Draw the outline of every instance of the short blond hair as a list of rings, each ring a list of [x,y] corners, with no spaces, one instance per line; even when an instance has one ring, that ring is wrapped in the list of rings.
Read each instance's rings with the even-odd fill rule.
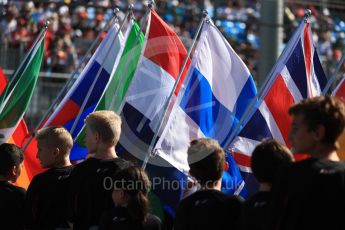
[[[60,126],[51,126],[53,127],[48,127],[38,130],[35,136],[38,142],[39,141],[47,141],[48,145],[52,147],[56,147],[60,149],[64,152],[69,154],[73,146],[73,140],[71,135],[64,127]]]
[[[116,145],[119,140],[121,132],[121,117],[114,112],[109,110],[99,110],[101,111],[96,111],[88,115],[86,119],[85,120],[86,126],[88,126],[91,130],[91,131],[99,134],[102,140],[102,142],[107,143],[112,145]]]

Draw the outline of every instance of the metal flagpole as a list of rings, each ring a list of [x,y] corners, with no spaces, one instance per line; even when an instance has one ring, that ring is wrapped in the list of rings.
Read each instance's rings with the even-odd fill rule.
[[[253,110],[255,104],[257,100],[261,99],[262,95],[264,94],[267,87],[266,86],[270,84],[275,78],[274,77],[275,71],[278,65],[281,61],[283,57],[290,56],[293,51],[293,49],[288,49],[291,45],[293,40],[294,42],[294,37],[297,36],[297,32],[301,26],[304,26],[307,22],[308,24],[308,20],[311,15],[311,10],[307,9],[308,10],[305,10],[304,20],[296,30],[292,37],[288,43],[277,61],[271,70],[263,83],[260,87],[258,94],[254,97],[242,116],[240,120],[231,134],[228,140],[224,146],[224,150],[228,150],[229,146],[233,143],[233,140],[243,123],[255,110]]]
[[[140,35],[143,30],[142,29],[146,20],[146,19],[150,12],[152,5],[150,7],[150,4],[146,11],[144,16],[142,18],[140,25],[139,31],[137,35],[136,36],[134,44],[137,46],[137,43],[139,39]],[[130,58],[127,58],[126,63],[124,70],[124,74],[122,74],[118,77],[121,77],[121,79],[125,76],[127,75],[128,70],[128,66],[132,58],[133,58],[134,52],[131,51],[131,55]],[[117,93],[120,87],[120,82],[122,81],[119,81],[116,87],[115,93],[113,97],[112,98],[109,108],[110,109],[112,109],[115,103],[115,101],[118,95],[118,93]],[[130,7],[131,13],[134,5],[130,5]],[[134,15],[132,14],[131,16],[131,20],[134,20]],[[114,111],[117,112],[119,111]]]
[[[338,62],[334,71],[327,83],[322,93],[322,95],[326,95],[334,82],[335,82],[337,78],[337,74],[339,71],[345,60],[345,53],[343,53],[343,54],[339,62]]]
[[[144,170],[146,167],[148,162],[154,148],[154,145],[158,137],[158,135],[166,118],[168,111],[168,109],[175,91],[181,78],[186,65],[190,55],[194,47],[199,34],[203,25],[208,18],[208,14],[206,10],[203,11],[203,16],[193,40],[191,47],[189,49],[182,66],[180,70],[177,78],[175,82],[172,90],[169,96],[167,101],[164,106],[164,110],[163,108],[164,113],[162,119],[160,120],[158,128],[151,142],[149,147],[148,154],[146,154],[142,167]]]
[[[138,66],[141,64],[144,53],[143,53],[146,47],[146,45],[148,37],[148,32],[150,29],[150,24],[148,24],[146,28],[145,39],[142,50],[141,51],[137,66]],[[147,10],[144,17],[140,20],[140,27],[141,29],[146,21],[147,14],[148,16],[150,12],[153,7],[154,3],[154,0],[149,0]],[[120,114],[125,103],[125,99],[130,88],[131,88],[131,84],[126,92],[124,98],[121,103],[117,111],[114,111],[119,114]],[[134,73],[134,77],[135,76],[137,71],[138,71],[138,69],[137,67]],[[150,17],[149,20],[151,19]],[[150,23],[149,21],[148,23]]]
[[[32,141],[34,133],[39,129],[53,110],[56,105],[61,99],[64,95],[65,97],[65,92],[68,88],[70,84],[74,79],[74,77],[78,72],[82,65],[85,61],[96,45],[104,31],[107,29],[118,16],[119,9],[117,7],[114,11],[114,15],[107,23],[102,29],[97,36],[95,40],[94,40],[84,56],[83,57],[76,68],[72,73],[62,89],[58,95],[50,106],[45,114],[41,119],[39,123],[36,126],[30,137],[26,142],[22,149],[24,151],[25,151],[31,141]]]
[[[87,102],[93,90],[103,68],[104,64],[104,61],[101,66],[96,75],[95,79],[94,79],[90,88],[88,91],[86,96],[81,107],[75,120],[72,126],[70,132],[72,136],[76,127],[82,113],[85,108]],[[114,41],[115,42],[121,31],[128,17],[129,13],[129,11],[128,10],[115,36]],[[111,49],[108,49],[105,57],[109,57],[108,56],[110,53]]]

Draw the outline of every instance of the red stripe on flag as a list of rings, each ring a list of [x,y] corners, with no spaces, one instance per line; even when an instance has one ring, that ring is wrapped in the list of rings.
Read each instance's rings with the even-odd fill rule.
[[[267,105],[282,135],[284,140],[288,147],[291,147],[290,143],[288,139],[288,135],[290,130],[290,126],[292,119],[288,114],[288,110],[290,106],[294,104],[294,100],[281,75],[279,74],[274,84],[268,93],[265,98],[266,105]]]
[[[310,70],[312,55],[312,48],[310,35],[309,30],[309,23],[307,23],[304,29],[304,50],[306,69],[307,73],[308,89],[309,93],[309,97],[311,97],[313,96],[311,88],[311,81]]]
[[[7,80],[3,72],[2,68],[0,68],[0,95],[1,95],[5,88],[7,84]]]
[[[148,39],[145,50],[144,56],[159,66],[167,72],[176,80],[178,76],[180,70],[182,66],[187,53],[186,49],[177,35],[157,14],[154,10],[151,10],[151,21],[150,30],[148,35]],[[177,95],[183,80],[187,72],[190,63],[189,59],[185,68],[175,93]]]
[[[251,157],[250,157],[246,155],[240,154],[242,153],[232,152],[232,154],[234,158],[238,165],[241,165],[247,167],[251,167]]]
[[[80,106],[73,101],[72,100],[68,100],[63,107],[59,113],[52,121],[49,125],[50,126],[59,126],[59,125],[68,123],[71,120],[77,116],[80,109]]]
[[[23,175],[18,178],[17,185],[21,187],[27,188],[30,182],[35,175],[39,173],[45,171],[42,169],[40,164],[36,157],[37,150],[36,146],[36,142],[33,140],[29,145],[25,152],[24,165]],[[29,136],[28,130],[24,119],[21,119],[12,136],[13,141],[18,147],[22,148]],[[0,67],[0,94],[2,93],[7,84],[7,80]]]
[[[345,100],[345,82],[344,80],[340,83],[340,87],[339,85],[338,90],[335,95],[336,96],[343,100],[344,102]]]

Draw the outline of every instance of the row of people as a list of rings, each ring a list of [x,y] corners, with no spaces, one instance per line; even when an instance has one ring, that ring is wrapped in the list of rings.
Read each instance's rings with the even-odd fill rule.
[[[260,183],[259,192],[246,201],[239,196],[225,194],[221,192],[221,181],[223,172],[229,167],[225,159],[225,152],[215,140],[204,138],[191,141],[187,156],[190,169],[190,176],[198,182],[200,189],[180,201],[174,220],[174,229],[219,229],[227,226],[231,229],[344,229],[345,222],[342,218],[345,214],[345,164],[340,162],[336,151],[338,147],[337,140],[345,128],[345,105],[334,97],[327,96],[306,99],[290,108],[289,114],[293,116],[291,131],[289,136],[294,152],[311,154],[309,159],[294,163],[292,154],[286,147],[273,140],[265,140],[256,147],[252,155],[252,172]],[[49,127],[38,131],[36,138],[38,142],[38,151],[37,156],[42,166],[48,170],[34,177],[27,192],[7,182],[15,182],[20,173],[24,157],[20,149],[12,144],[0,144],[0,215],[2,227],[13,229],[164,229],[160,218],[149,213],[148,193],[150,189],[150,181],[146,171],[117,156],[115,150],[121,131],[121,118],[112,111],[96,111],[86,118],[86,135],[85,142],[89,152],[94,153],[91,157],[75,166],[70,165],[69,155],[73,142],[69,133],[63,127]],[[114,183],[110,187],[107,182]]]

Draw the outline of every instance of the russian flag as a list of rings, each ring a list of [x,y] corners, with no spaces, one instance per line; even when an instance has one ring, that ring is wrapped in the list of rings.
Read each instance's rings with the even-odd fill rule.
[[[85,102],[85,107],[81,113],[81,115],[73,132],[71,137],[75,138],[80,131],[84,124],[84,120],[87,115],[94,110],[94,109],[102,95],[108,82],[113,74],[118,62],[121,53],[124,46],[124,38],[122,34],[118,29],[118,25],[114,24],[107,33],[105,38],[100,44],[91,58],[79,76],[48,120],[44,123],[43,127],[54,126],[63,126],[70,131],[83,104]],[[77,144],[74,144],[70,157],[71,160],[77,160],[84,159],[87,154],[86,149],[81,147]],[[35,139],[33,139],[28,147],[37,153]],[[91,90],[89,98],[85,101],[89,90]]]
[[[145,42],[142,54],[133,78],[120,109],[122,118],[122,131],[119,143],[116,149],[117,153],[122,157],[131,158],[138,162],[143,161],[148,151],[150,145],[164,112],[163,109],[172,90],[187,53],[182,43],[176,34],[157,14],[153,9],[149,15]],[[185,181],[186,176],[163,159],[160,163],[153,163],[158,159],[154,159],[148,164],[146,169],[155,180],[176,181]],[[175,207],[182,193],[181,189],[171,190],[162,187],[162,183],[153,188],[154,193],[158,196],[164,205]],[[183,80],[186,71],[182,75]]]
[[[289,107],[305,98],[321,95],[322,92],[326,85],[327,80],[323,70],[316,50],[312,41],[312,35],[309,22],[302,22],[286,49],[281,56],[273,72],[272,78],[264,89],[263,93],[260,99],[258,108],[254,109],[247,123],[232,144],[233,154],[242,172],[251,173],[250,162],[251,153],[257,144],[264,138],[273,138],[290,148],[291,145],[288,139],[288,134],[290,130],[291,117],[288,114]]]
[[[204,23],[188,75],[179,94],[166,126],[156,146],[159,155],[184,173],[188,175],[189,168],[187,160],[187,150],[192,139],[206,137],[216,139],[223,148],[233,130],[249,104],[256,95],[256,88],[252,77],[248,69],[243,62],[228,43],[211,20]],[[229,193],[235,193],[242,183],[242,179],[237,166],[232,157],[228,155],[227,159],[231,168],[223,175],[223,191]]]

